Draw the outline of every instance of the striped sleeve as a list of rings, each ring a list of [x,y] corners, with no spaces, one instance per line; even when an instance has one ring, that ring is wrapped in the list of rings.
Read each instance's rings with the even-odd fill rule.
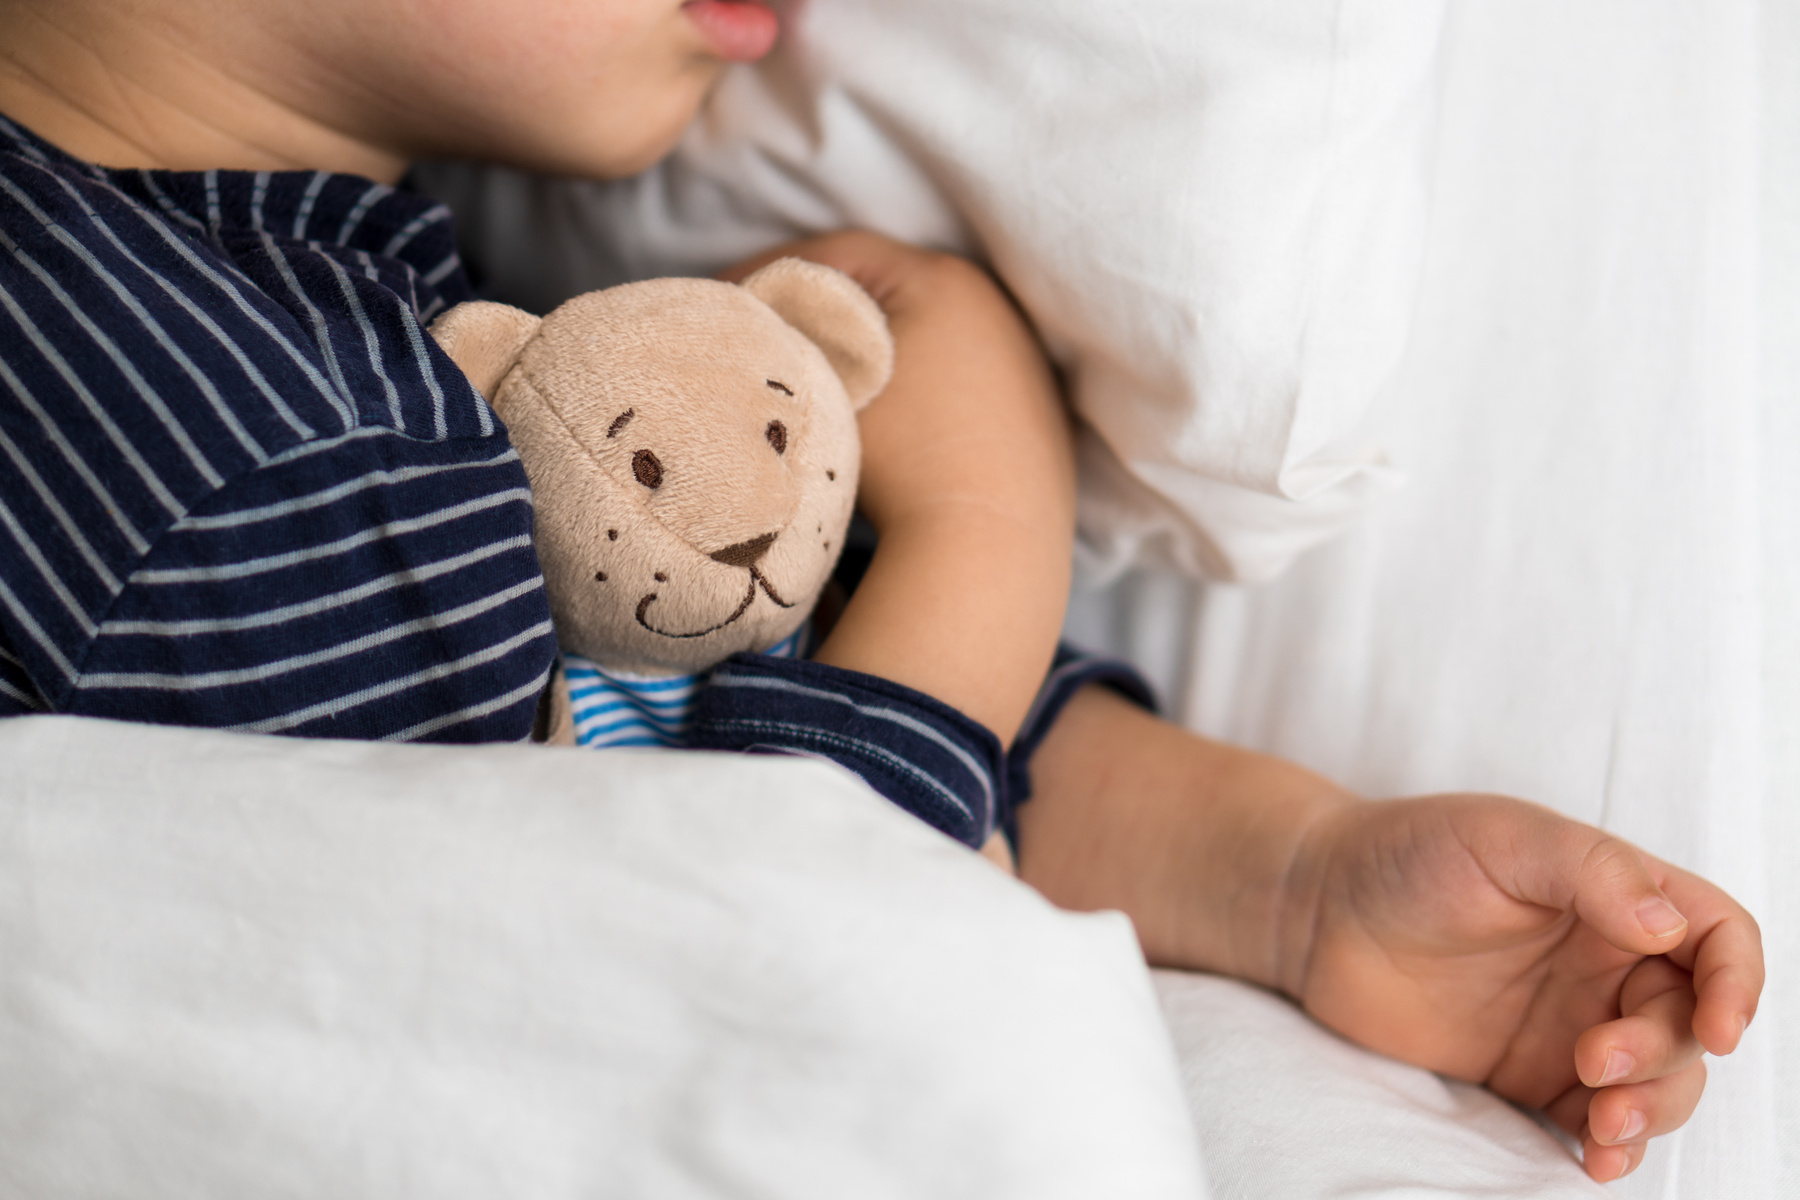
[[[860,775],[876,792],[958,841],[978,849],[997,826],[1004,809],[1004,753],[997,738],[985,726],[925,694],[881,678],[805,660],[738,654],[721,665],[698,693],[688,743],[695,748],[805,754],[829,759]]]
[[[457,741],[524,739],[556,654],[541,576],[530,544],[531,510],[526,477],[491,409],[423,330],[422,321],[469,293],[443,207],[368,179],[306,171],[111,171],[77,161],[0,116],[0,716],[45,711],[312,736]]]
[[[1032,796],[1031,760],[1067,705],[1081,689],[1093,683],[1107,687],[1133,703],[1153,713],[1160,711],[1153,690],[1136,668],[1122,660],[1085,651],[1065,641],[1058,645],[1053,663],[1008,752],[1006,768],[1007,804],[997,824],[1016,845],[1015,810]]]
[[[1014,811],[1031,795],[1030,760],[1074,694],[1091,683],[1106,686],[1153,712],[1157,706],[1151,690],[1137,670],[1121,660],[1090,654],[1064,642],[1009,752],[985,726],[927,695],[888,680],[809,661],[740,653],[720,666],[697,692],[687,743],[694,748],[804,754],[828,759],[857,773],[878,793],[956,840],[978,849],[997,828],[1015,840]]]
[[[304,446],[235,481],[171,526],[133,571],[92,641],[74,692],[60,708],[78,714],[310,736],[449,741],[501,740],[528,728],[555,657],[554,635],[530,538],[531,512],[526,480],[514,450],[496,439],[423,443],[376,427]]]

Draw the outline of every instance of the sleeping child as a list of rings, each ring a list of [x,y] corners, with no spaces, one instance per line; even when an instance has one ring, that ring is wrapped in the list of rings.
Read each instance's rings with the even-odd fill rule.
[[[531,492],[504,426],[423,327],[473,291],[456,258],[446,210],[396,186],[411,160],[464,156],[567,175],[624,176],[666,153],[726,64],[766,54],[779,32],[773,12],[747,0],[548,0],[528,6],[452,0],[0,0],[0,574],[0,715],[58,712],[309,736],[477,742],[528,738],[558,650],[531,535]],[[844,233],[781,249],[854,277],[885,310],[896,344],[893,381],[863,416],[860,508],[881,536],[866,576],[808,668],[886,699],[1032,796],[1010,816],[1018,875],[1060,905],[1125,910],[1153,963],[1230,973],[1282,991],[1346,1037],[1544,1110],[1581,1140],[1592,1177],[1616,1179],[1693,1112],[1705,1080],[1702,1052],[1730,1053],[1755,1011],[1764,973],[1756,922],[1718,888],[1598,831],[1521,800],[1473,794],[1368,802],[1291,764],[1201,739],[1152,715],[1117,671],[1052,670],[1071,561],[1073,476],[1067,423],[1041,350],[1002,292],[975,266],[864,234]]]

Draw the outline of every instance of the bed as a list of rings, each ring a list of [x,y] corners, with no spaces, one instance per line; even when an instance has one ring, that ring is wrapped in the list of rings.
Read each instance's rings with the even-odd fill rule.
[[[1719,880],[1762,918],[1772,972],[1762,1014],[1689,1123],[1618,1186],[1591,1185],[1555,1135],[1485,1092],[1371,1056],[1314,1027],[1283,1000],[1229,980],[1144,970],[1121,917],[1061,914],[819,764],[629,754],[601,779],[574,752],[307,744],[39,717],[0,724],[0,1182],[26,1196],[681,1195],[1695,1197],[1800,1195],[1793,986],[1800,773],[1800,354],[1790,333],[1800,316],[1799,19],[1776,4],[1327,3],[1082,6],[919,5],[917,46],[855,0],[811,0],[782,59],[736,78],[675,161],[648,178],[603,188],[445,170],[431,180],[462,211],[490,291],[532,305],[634,275],[709,269],[780,236],[851,220],[985,256],[1041,325],[1085,415],[1082,581],[1071,601],[1070,635],[1134,657],[1193,728],[1294,758],[1376,796],[1482,788],[1537,798]],[[1028,84],[1189,103],[1201,158],[1165,219],[1202,217],[1191,260],[1128,240],[1047,249],[1106,202],[1054,175],[982,174],[1002,154],[962,119],[981,91],[917,87],[942,46],[967,67],[994,29],[1027,28],[1030,51],[989,66],[1029,71]],[[1128,68],[1166,20],[1209,33],[1193,76],[1149,77]],[[896,71],[846,84],[834,70],[868,37],[887,37]],[[1106,111],[1073,107],[1048,144],[1107,144]],[[1193,321],[1158,324],[1141,305],[1176,288]],[[1290,203],[1266,205],[1227,168],[1246,164]],[[1121,158],[1102,182],[1148,169]]]

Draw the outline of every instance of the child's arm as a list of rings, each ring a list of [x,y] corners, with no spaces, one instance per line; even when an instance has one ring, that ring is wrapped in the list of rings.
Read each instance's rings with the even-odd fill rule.
[[[1147,954],[1157,964],[1229,973],[1284,991],[1315,1017],[1357,1041],[1400,1058],[1488,1085],[1502,1096],[1545,1110],[1585,1144],[1585,1168],[1596,1180],[1616,1179],[1641,1161],[1647,1139],[1680,1127],[1696,1105],[1706,1076],[1700,1052],[1730,1053],[1756,1010],[1764,974],[1756,921],[1720,889],[1590,827],[1521,801],[1485,795],[1368,803],[1295,765],[1198,738],[1092,686],[1074,698],[1032,761],[1033,800],[1019,809],[1019,873],[1055,902],[1077,909],[1120,908],[1132,916]]]
[[[1021,316],[987,275],[960,258],[918,250],[868,233],[843,233],[813,239],[773,252],[815,260],[850,274],[886,312],[897,345],[894,378],[859,418],[864,451],[858,506],[881,536],[873,563],[814,660],[892,680],[939,699],[991,729],[1005,746],[1017,731],[1050,666],[1067,599],[1073,535],[1073,465],[1069,425],[1043,354]]]

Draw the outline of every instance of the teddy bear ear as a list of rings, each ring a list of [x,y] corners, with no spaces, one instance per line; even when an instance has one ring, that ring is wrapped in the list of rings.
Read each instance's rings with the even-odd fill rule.
[[[484,397],[492,402],[499,384],[541,325],[542,318],[508,305],[486,301],[470,301],[456,305],[432,322],[428,331]]]
[[[893,371],[894,345],[884,314],[874,300],[849,276],[826,266],[791,257],[776,260],[744,279],[741,284],[819,347],[841,379],[855,409],[860,410],[886,385]]]

